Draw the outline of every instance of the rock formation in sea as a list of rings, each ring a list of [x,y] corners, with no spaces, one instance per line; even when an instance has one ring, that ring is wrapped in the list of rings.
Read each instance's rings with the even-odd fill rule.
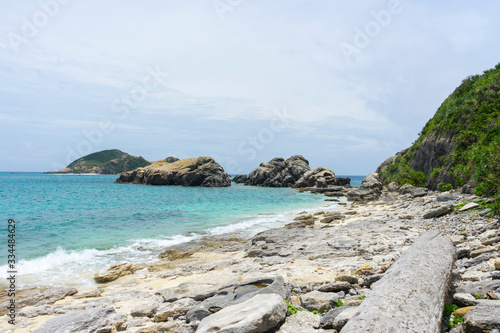
[[[480,195],[498,196],[500,188],[500,124],[498,120],[500,116],[500,63],[495,68],[487,70],[481,75],[470,76],[463,80],[460,86],[444,101],[435,114],[425,125],[418,138],[411,147],[400,152],[382,163],[377,170],[384,185],[394,182],[400,185],[407,183],[417,186],[425,186],[433,190],[438,189],[445,190],[461,187],[463,191]]]
[[[151,165],[128,172],[121,173],[115,183],[129,183],[153,185],[177,185],[190,186],[213,187],[226,187],[231,185],[231,178],[217,162],[212,157],[201,157],[197,158],[189,158],[177,161],[171,163],[163,160],[152,162]]]
[[[93,153],[82,157],[69,164],[66,168],[56,171],[46,172],[49,174],[64,174],[73,173],[78,174],[83,173],[106,174],[119,174],[119,173],[133,170],[137,168],[146,166],[150,164],[150,162],[146,160],[141,156],[138,157],[130,155],[117,149],[105,150]]]
[[[245,183],[245,185],[263,186],[272,187],[291,187],[301,178],[303,174],[310,170],[309,163],[302,155],[294,155],[286,160],[280,157],[274,158],[267,163],[261,163],[260,166],[255,169],[249,174],[248,179]]]
[[[341,186],[350,185],[350,178],[346,177],[341,177],[337,178],[332,170],[325,167],[319,167],[306,172],[301,177],[294,185],[294,187],[299,188],[308,187],[325,188],[331,186]]]
[[[238,183],[244,183],[248,180],[248,176],[245,174],[241,174],[236,176],[232,179],[233,182]]]
[[[347,198],[350,201],[369,201],[376,200],[381,196],[383,187],[379,177],[378,173],[372,173],[363,179],[360,187],[348,193]]]

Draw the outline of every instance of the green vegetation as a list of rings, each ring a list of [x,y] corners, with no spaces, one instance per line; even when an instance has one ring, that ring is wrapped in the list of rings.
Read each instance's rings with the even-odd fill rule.
[[[453,319],[450,318],[450,319],[447,324],[449,327],[453,327],[459,324],[459,323],[463,323],[464,321],[463,317],[459,316],[453,316]]]
[[[304,311],[304,310],[297,307],[293,306],[289,300],[285,300],[286,305],[287,303],[288,308],[288,312],[292,315],[293,315],[299,311]]]
[[[363,300],[367,297],[364,295],[357,298],[359,300]]]
[[[424,172],[418,171],[413,170],[410,166],[397,161],[399,163],[393,164],[388,166],[385,172],[382,173],[382,178],[388,182],[394,181],[400,185],[409,184],[415,186],[422,187],[426,185],[427,178]],[[405,164],[409,161],[404,160]]]
[[[495,68],[487,70],[481,75],[476,75],[466,78],[462,83],[440,106],[433,118],[429,120],[422,130],[419,137],[404,155],[399,157],[379,173],[385,185],[393,180],[401,185],[407,183],[418,186],[426,185],[432,188],[438,187],[445,190],[464,185],[472,181],[477,195],[485,195],[495,198],[497,212],[500,204],[500,62]],[[429,154],[435,154],[428,146],[439,144],[446,154],[439,158],[434,158],[431,165],[425,165],[422,160],[431,161]],[[438,178],[445,183],[437,185]]]
[[[445,184],[441,182],[441,183],[438,184],[439,189],[441,189],[441,191],[446,192],[444,191],[449,191],[453,189],[453,186],[450,184]]]
[[[90,154],[80,158],[74,161],[66,167],[71,168],[76,166],[82,162],[86,162],[87,165],[97,166],[101,166],[105,163],[111,160],[121,158],[125,153],[117,149],[112,150],[106,150]]]
[[[443,313],[443,317],[450,317],[454,311],[458,309],[458,306],[452,303],[446,303],[444,307]]]
[[[448,320],[447,324],[449,327],[453,327],[464,321],[462,316],[455,316],[451,314],[460,307],[452,303],[446,303],[444,307],[443,313],[443,317],[449,317],[449,322]]]
[[[324,313],[326,313],[330,310],[325,309],[323,312],[320,312],[316,310],[313,310],[312,313],[316,315],[320,315]]]
[[[299,308],[293,305],[289,300],[285,300],[285,304],[286,303],[288,308],[288,312],[292,315],[293,315],[299,311],[306,311],[306,310]],[[320,315],[324,313],[326,313],[330,310],[325,309],[323,312],[320,312],[316,310],[314,310],[310,313],[312,313],[316,315]],[[343,305],[343,303],[340,299],[337,303],[337,307],[338,305],[339,307]]]
[[[337,306],[340,307],[344,305],[344,302],[343,304],[342,300],[339,299],[337,303]]]
[[[499,202],[497,201],[491,203],[487,203],[488,200],[484,199],[485,200],[472,201],[480,205],[480,207],[471,210],[486,209],[490,209],[494,212],[498,212],[500,211]],[[462,203],[454,206],[454,212],[459,214],[459,210],[467,204],[469,202],[464,202]]]

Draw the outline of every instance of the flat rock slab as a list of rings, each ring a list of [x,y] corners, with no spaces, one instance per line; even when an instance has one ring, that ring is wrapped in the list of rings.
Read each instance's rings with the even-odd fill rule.
[[[430,231],[422,236],[391,266],[382,279],[372,285],[372,290],[363,302],[354,316],[340,332],[345,333],[375,332],[379,333],[405,332],[412,333],[439,333],[440,329],[445,296],[451,277],[451,272],[455,257],[455,248],[448,237],[436,231]]]
[[[472,209],[478,208],[481,207],[479,204],[472,202],[470,203],[469,203],[463,206],[459,211],[460,212],[466,211]]]
[[[266,295],[257,295],[246,301],[235,305],[229,306],[210,316],[203,319],[200,323],[196,332],[201,333],[217,332],[224,333],[252,333],[267,332],[278,326],[285,319],[287,311],[287,305],[281,297],[275,294],[270,294]]]
[[[453,211],[454,205],[450,203],[440,207],[425,214],[423,217],[426,219],[437,217],[447,214]]]
[[[126,322],[126,315],[121,313],[116,313],[113,308],[93,308],[86,310],[74,311],[48,320],[47,322],[37,329],[32,332],[35,333],[76,333],[99,332],[111,332]]]
[[[157,293],[161,294],[165,302],[172,302],[184,298],[191,298],[200,301],[212,296],[218,292],[221,288],[221,285],[205,284],[184,283],[172,288],[158,290]]]
[[[493,280],[489,281],[484,281],[469,283],[469,284],[458,287],[456,291],[458,293],[468,293],[481,298],[486,298],[487,293],[494,291],[500,287],[500,280]]]

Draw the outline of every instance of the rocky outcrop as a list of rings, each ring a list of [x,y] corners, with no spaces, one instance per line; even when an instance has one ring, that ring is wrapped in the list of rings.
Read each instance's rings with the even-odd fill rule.
[[[447,157],[454,151],[455,145],[451,136],[441,136],[433,135],[424,138],[419,146],[410,151],[410,147],[399,152],[394,156],[388,158],[383,163],[379,165],[376,172],[382,175],[392,166],[396,166],[403,156],[407,154],[412,156],[409,166],[413,170],[423,172],[426,176],[426,187],[433,189],[437,189],[439,183],[450,184],[455,184],[451,171],[452,165],[452,159]],[[386,184],[389,180],[382,176],[382,181]],[[436,168],[440,172],[435,172],[431,178],[431,175]]]
[[[377,167],[376,172],[379,174],[386,171],[388,166],[389,166],[395,163],[396,160],[402,156],[403,156],[408,152],[410,148],[407,148],[399,152],[395,155],[388,158]]]
[[[232,179],[233,182],[238,183],[243,183],[243,184],[248,180],[248,176],[245,174],[241,174],[236,176]]]
[[[369,201],[376,200],[381,196],[383,187],[379,177],[378,173],[372,173],[363,179],[360,187],[348,193],[347,197],[349,201]]]
[[[241,333],[260,332],[269,332],[285,320],[287,310],[287,306],[283,299],[278,295],[274,294],[257,295],[241,303],[227,307],[214,314],[203,319],[200,323],[196,332],[200,333],[215,332],[237,332]]]
[[[121,277],[126,275],[133,274],[137,269],[133,264],[129,263],[121,263],[123,264],[112,265],[108,270],[103,273],[96,273],[94,276],[94,280],[99,283],[104,283],[113,281]]]
[[[294,185],[294,187],[326,187],[330,185],[337,185],[335,181],[335,173],[331,170],[327,168],[323,167],[319,167],[306,172]]]
[[[311,187],[320,188],[324,188],[334,186],[341,186],[350,185],[350,178],[344,177],[336,178],[335,173],[331,170],[325,167],[319,167],[306,172],[294,185],[294,187],[299,188]]]
[[[189,158],[170,163],[163,160],[154,162],[149,166],[129,172],[122,173],[115,183],[128,183],[154,185],[177,185],[190,186],[213,187],[225,187],[231,185],[231,178],[217,162],[212,157],[201,157],[197,158]]]
[[[261,163],[259,167],[250,172],[248,179],[245,183],[245,185],[276,187],[292,187],[306,172],[310,170],[309,163],[302,155],[295,155],[285,160],[282,158],[275,158],[267,163]]]
[[[130,155],[117,149],[106,150],[90,154],[82,157],[70,163],[67,167],[58,171],[46,172],[49,174],[67,174],[74,173],[79,174],[83,173],[104,174],[118,174],[122,172],[130,171],[140,167],[150,165],[150,162],[146,160],[141,156],[138,157]]]

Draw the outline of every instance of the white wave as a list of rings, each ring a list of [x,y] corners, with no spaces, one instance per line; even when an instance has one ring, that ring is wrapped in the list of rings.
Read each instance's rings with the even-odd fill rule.
[[[135,243],[131,246],[134,248],[139,248],[142,250],[146,249],[147,250],[151,249],[152,250],[160,248],[164,248],[168,247],[182,244],[190,242],[197,239],[201,237],[201,235],[188,235],[190,236],[182,235],[176,235],[163,239],[162,238],[158,239],[151,238],[147,239],[143,239],[135,240]]]
[[[158,260],[158,254],[167,247],[178,245],[188,242],[200,237],[200,235],[184,236],[186,235],[174,235],[176,236],[156,239],[143,239],[135,241],[132,245],[113,248],[105,250],[90,249],[78,250],[66,250],[59,247],[53,252],[41,257],[27,260],[20,260],[16,266],[18,287],[24,287],[42,285],[59,285],[72,284],[89,285],[93,284],[93,275],[98,272],[108,268],[112,265],[124,262],[136,263],[150,263]],[[0,271],[4,278],[0,282],[0,286],[6,285],[8,266],[0,266]]]
[[[188,234],[186,235],[177,235],[166,237],[139,239],[133,240],[131,245],[112,248],[105,250],[90,249],[78,250],[66,250],[62,248],[58,248],[53,252],[41,257],[27,260],[20,260],[17,265],[18,286],[25,287],[44,285],[94,285],[93,274],[108,268],[112,265],[124,262],[137,263],[150,263],[158,260],[158,254],[166,248],[183,244],[202,238],[204,234]],[[288,223],[292,222],[293,218],[302,210],[273,213],[267,213],[246,217],[235,223],[214,227],[206,231],[206,235],[237,234],[242,237],[250,237],[264,230],[283,226]],[[337,205],[331,205],[326,209],[323,204],[306,210],[310,213],[323,210],[335,210]],[[0,276],[3,275],[0,286],[6,285],[8,266],[0,266]]]

